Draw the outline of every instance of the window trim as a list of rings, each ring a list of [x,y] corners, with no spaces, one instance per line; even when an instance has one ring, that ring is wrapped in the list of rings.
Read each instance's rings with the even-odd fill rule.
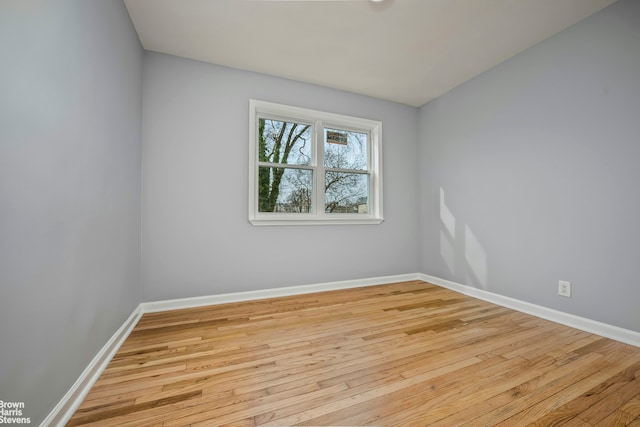
[[[373,120],[290,106],[251,99],[249,111],[249,179],[248,216],[250,223],[257,226],[270,225],[375,224],[383,222],[382,175],[382,122]],[[306,213],[274,213],[258,211],[258,168],[260,163],[258,159],[257,124],[259,117],[265,117],[313,124],[312,143],[313,154],[311,164],[308,168],[314,171],[314,212]],[[369,176],[368,214],[342,213],[324,213],[324,172],[323,148],[325,128],[365,132],[369,134],[368,159],[368,171],[364,172]],[[287,167],[299,167],[299,165],[287,165]],[[318,206],[319,200],[323,201],[322,205]]]

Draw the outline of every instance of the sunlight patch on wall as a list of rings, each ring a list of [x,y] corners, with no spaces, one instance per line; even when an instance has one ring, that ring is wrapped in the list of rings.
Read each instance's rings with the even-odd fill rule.
[[[440,217],[441,221],[445,228],[449,233],[449,235],[454,241],[455,237],[455,218],[452,213],[447,206],[445,202],[445,196],[444,189],[440,187]]]
[[[440,252],[441,256],[448,268],[449,272],[452,276],[455,274],[455,249],[454,245],[455,241],[455,229],[456,223],[455,218],[445,203],[445,193],[442,187],[440,189],[440,218],[442,225],[440,232]]]
[[[465,258],[469,268],[468,275],[468,280],[472,283],[476,283],[484,289],[487,289],[487,257],[486,252],[475,235],[471,230],[468,225],[465,225]]]
[[[440,253],[448,268],[451,275],[455,274],[455,252],[454,247],[450,240],[449,236],[442,230],[440,232]]]

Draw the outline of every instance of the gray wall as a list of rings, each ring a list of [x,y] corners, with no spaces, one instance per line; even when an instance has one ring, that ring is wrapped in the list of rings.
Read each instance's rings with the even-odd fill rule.
[[[418,271],[418,239],[415,231],[418,225],[417,182],[417,109],[371,98],[258,74],[244,72],[161,54],[147,52],[144,59],[143,122],[143,188],[142,277],[143,299],[147,301],[380,276]],[[384,221],[381,225],[262,227],[252,226],[248,221],[248,116],[249,98],[351,115],[383,121]]]
[[[640,111],[640,1],[628,0],[617,3],[429,103],[419,110],[421,230],[421,271],[490,291],[640,332]],[[573,296],[569,300],[556,295],[558,279],[573,281]]]
[[[142,50],[122,1],[59,0],[55,1],[3,0],[0,9],[0,228],[0,400],[25,402],[24,416],[30,417],[34,425],[40,422],[69,389],[90,361],[140,302],[140,165],[142,74]]]

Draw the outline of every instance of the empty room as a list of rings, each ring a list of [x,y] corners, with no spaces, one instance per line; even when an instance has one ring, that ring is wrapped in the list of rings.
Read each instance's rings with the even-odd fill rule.
[[[0,424],[55,426],[549,426],[640,426],[640,0],[1,0],[0,5],[0,353]]]

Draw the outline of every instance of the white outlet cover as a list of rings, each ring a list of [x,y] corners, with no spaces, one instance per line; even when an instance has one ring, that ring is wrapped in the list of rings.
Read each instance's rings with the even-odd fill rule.
[[[571,297],[571,282],[565,281],[560,280],[558,283],[558,294],[569,298]]]

